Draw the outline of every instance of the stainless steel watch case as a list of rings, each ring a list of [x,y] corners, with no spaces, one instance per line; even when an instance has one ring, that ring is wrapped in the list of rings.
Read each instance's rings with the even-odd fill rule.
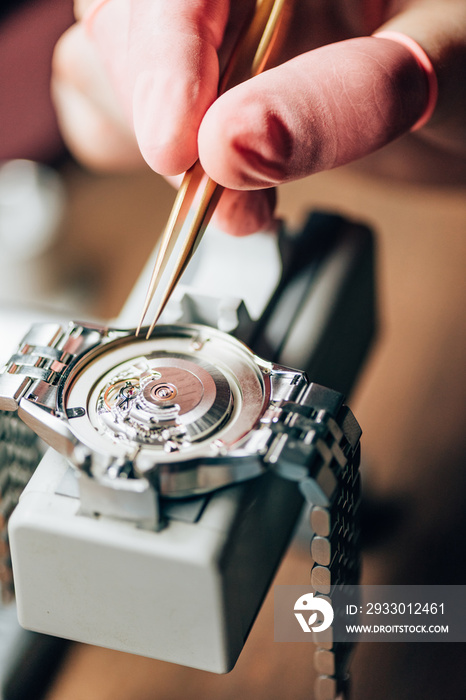
[[[46,359],[52,374],[30,380],[19,401],[18,415],[51,446],[66,456],[79,471],[83,510],[152,523],[158,516],[151,512],[151,501],[159,495],[174,498],[200,495],[259,475],[267,469],[262,457],[266,450],[270,426],[281,400],[295,398],[307,381],[303,372],[285,369],[257,357],[240,341],[217,329],[195,324],[157,326],[150,339],[136,338],[133,332],[71,324],[53,336],[52,345],[59,349],[56,360]],[[99,412],[102,396],[117,391],[119,384],[132,390],[138,372],[145,376],[146,386],[133,403],[145,421],[140,431],[136,420],[136,437],[124,433],[122,427],[131,422],[131,416],[118,415],[118,406],[104,407],[110,426],[116,410],[114,430],[108,428]],[[27,336],[3,377],[8,381],[17,372],[26,376],[34,373],[33,368],[44,362],[41,356],[53,355],[52,348],[32,345]],[[170,386],[177,393],[169,406],[178,406],[178,422],[158,416],[166,409],[153,396]],[[67,362],[59,347],[68,345],[71,337],[78,353]],[[180,427],[192,430],[177,442],[170,430],[176,431]],[[89,347],[88,339],[93,333],[97,342]],[[177,386],[176,375],[188,386]],[[193,386],[198,394],[192,398]],[[183,403],[187,403],[187,410],[183,413]],[[80,352],[80,337],[84,349]]]

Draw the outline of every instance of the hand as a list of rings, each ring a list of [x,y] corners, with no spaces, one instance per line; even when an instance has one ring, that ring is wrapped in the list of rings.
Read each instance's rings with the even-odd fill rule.
[[[271,224],[275,185],[348,163],[376,150],[408,131],[424,111],[429,93],[425,74],[407,48],[390,40],[369,36],[379,28],[404,33],[419,43],[432,60],[439,82],[439,100],[432,118],[417,137],[430,140],[442,148],[466,155],[466,96],[463,83],[466,70],[466,6],[463,0],[340,0],[295,0],[286,39],[275,67],[216,98],[220,68],[239,31],[252,11],[253,3],[249,0],[229,4],[227,0],[105,0],[90,7],[87,0],[75,1],[77,23],[60,41],[55,54],[54,94],[63,131],[71,147],[80,158],[95,167],[137,167],[142,155],[152,169],[168,177],[183,172],[199,157],[208,175],[227,188],[217,209],[217,224],[233,233],[243,234]]]

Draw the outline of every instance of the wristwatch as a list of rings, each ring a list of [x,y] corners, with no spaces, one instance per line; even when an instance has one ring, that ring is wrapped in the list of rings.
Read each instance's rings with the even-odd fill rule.
[[[184,499],[217,490],[271,471],[284,479],[295,481],[311,508],[312,558],[311,583],[317,594],[330,596],[336,584],[357,582],[359,567],[358,507],[359,499],[359,426],[340,393],[310,382],[304,373],[262,360],[237,339],[215,328],[194,324],[156,326],[148,341],[132,331],[78,323],[46,323],[33,325],[0,373],[0,411],[16,413],[26,426],[68,459],[79,475],[81,512],[136,522],[142,528],[156,530],[163,527],[160,499]],[[317,699],[333,698],[346,690],[349,647],[333,644],[331,629],[314,657],[319,675],[316,692]]]

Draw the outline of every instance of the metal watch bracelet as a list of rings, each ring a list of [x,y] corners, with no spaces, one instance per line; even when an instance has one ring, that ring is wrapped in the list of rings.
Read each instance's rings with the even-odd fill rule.
[[[296,481],[311,508],[310,519],[312,531],[311,552],[314,564],[311,570],[311,584],[317,595],[331,596],[336,585],[357,583],[360,568],[358,510],[360,496],[359,467],[359,441],[361,430],[349,408],[343,404],[343,394],[312,383],[305,386],[300,382],[287,391],[267,429],[270,433],[263,459],[276,474],[288,480]],[[0,375],[0,395],[11,397],[9,410],[17,408],[20,398],[32,390],[38,404],[53,408],[57,383],[73,359],[95,345],[122,336],[122,332],[109,332],[104,327],[70,324],[67,328],[56,324],[40,324],[33,326]],[[39,460],[39,453],[35,436],[14,414],[0,412],[0,428],[5,441],[0,464],[0,532],[4,543],[0,553],[0,579],[4,590],[11,594],[13,588],[7,543],[6,527],[8,517]],[[315,694],[316,700],[330,700],[347,693],[350,645],[334,644],[330,627],[325,643],[321,641],[315,655],[315,664],[318,675]]]
[[[19,500],[21,494],[39,463],[44,451],[42,444],[37,435],[15,414],[10,411],[17,408],[20,399],[35,381],[42,399],[50,399],[56,385],[56,381],[72,359],[103,339],[104,335],[103,329],[96,326],[86,328],[70,323],[66,328],[57,323],[39,323],[33,325],[21,342],[16,353],[9,359],[0,376],[0,393],[8,404],[9,410],[0,410],[0,592],[2,601],[7,602],[14,598],[14,588],[8,539],[8,520]]]
[[[311,542],[311,555],[314,563],[310,571],[311,584],[316,594],[324,596],[331,602],[332,593],[339,585],[357,585],[360,572],[360,531],[358,514],[361,495],[359,470],[361,429],[349,408],[343,404],[343,395],[330,389],[311,383],[298,402],[285,404],[278,420],[272,426],[273,435],[265,459],[278,474],[287,479],[296,480],[310,508]],[[333,700],[338,697],[347,697],[349,690],[348,670],[352,645],[334,642],[332,626],[324,633],[319,633],[318,647],[314,656],[314,664],[318,675],[315,686],[315,700]]]
[[[34,383],[34,399],[39,404],[51,407],[55,405],[55,395],[57,384],[71,362],[87,350],[102,342],[111,340],[125,334],[118,331],[110,331],[103,326],[88,324],[82,325],[71,322],[66,325],[55,323],[38,323],[33,325],[21,342],[16,353],[8,360],[0,375],[0,407],[10,410],[16,410],[20,400]]]
[[[0,411],[0,594],[0,598],[3,603],[9,603],[14,597],[14,589],[7,530],[9,517],[18,503],[21,494],[35,470],[43,453],[40,441],[36,434],[15,415],[9,412]]]

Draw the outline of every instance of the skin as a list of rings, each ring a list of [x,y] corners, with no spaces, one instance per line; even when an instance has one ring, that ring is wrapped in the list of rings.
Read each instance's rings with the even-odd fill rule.
[[[240,28],[251,14],[251,1],[230,4],[225,0],[104,0],[90,6],[87,0],[75,2],[76,23],[61,39],[55,52],[53,91],[63,132],[76,156],[93,168],[124,169],[141,167],[142,157],[154,171],[168,177],[179,175],[199,158],[207,174],[227,188],[217,211],[217,223],[231,233],[242,235],[272,224],[276,185],[363,158],[408,132],[425,109],[429,91],[425,75],[408,49],[393,41],[369,36],[380,28],[405,33],[419,43],[430,57],[439,81],[438,103],[429,124],[406,140],[426,144],[444,158],[466,163],[466,92],[463,85],[466,72],[466,3],[462,0],[413,0],[291,1],[286,37],[269,70],[217,97],[220,70]],[[408,159],[402,166],[408,177],[416,177],[416,162]]]

